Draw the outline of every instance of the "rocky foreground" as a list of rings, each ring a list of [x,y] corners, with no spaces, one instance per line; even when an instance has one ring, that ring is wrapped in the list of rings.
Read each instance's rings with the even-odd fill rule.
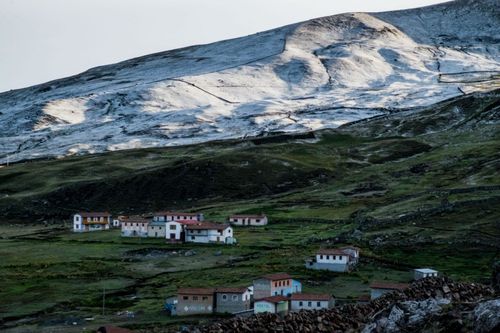
[[[492,288],[484,285],[471,283],[456,283],[447,278],[433,278],[415,282],[405,292],[395,292],[381,297],[366,304],[351,304],[329,310],[313,311],[303,311],[289,314],[283,317],[273,314],[260,314],[245,318],[234,318],[212,324],[199,328],[192,328],[189,332],[203,333],[242,332],[359,332],[367,333],[376,332],[413,332],[417,331],[436,332],[500,332],[500,299],[495,297],[495,293]]]

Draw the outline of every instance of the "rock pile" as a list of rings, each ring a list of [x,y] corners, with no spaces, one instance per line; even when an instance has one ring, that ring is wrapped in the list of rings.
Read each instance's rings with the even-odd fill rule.
[[[276,332],[346,332],[361,331],[368,324],[373,323],[376,317],[387,311],[389,316],[396,321],[402,316],[403,309],[394,309],[394,305],[407,302],[406,306],[422,310],[423,303],[410,303],[434,299],[445,299],[450,303],[474,302],[486,298],[492,297],[494,293],[492,288],[483,285],[470,283],[456,283],[447,278],[430,278],[416,281],[405,291],[387,294],[366,304],[350,304],[340,307],[327,310],[293,312],[281,317],[275,314],[264,313],[245,318],[238,317],[213,323],[207,326],[188,330],[189,332],[204,333],[249,332],[272,333]]]

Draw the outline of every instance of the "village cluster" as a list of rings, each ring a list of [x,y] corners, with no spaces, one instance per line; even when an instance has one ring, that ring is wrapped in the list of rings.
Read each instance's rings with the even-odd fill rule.
[[[252,285],[239,287],[195,288],[180,288],[175,297],[168,298],[164,307],[172,315],[187,315],[221,313],[240,315],[266,312],[284,314],[290,311],[325,309],[335,306],[335,298],[329,294],[302,293],[302,283],[286,273],[277,273],[263,276],[254,280]],[[83,232],[105,230],[112,228],[121,228],[122,237],[143,237],[162,238],[169,242],[183,242],[232,244],[236,242],[231,225],[246,226],[264,226],[268,224],[267,215],[233,215],[228,217],[228,223],[205,222],[203,214],[175,212],[158,212],[148,216],[119,216],[114,219],[108,212],[81,212],[73,215],[73,232]],[[315,270],[323,270],[343,273],[352,271],[359,262],[360,249],[354,246],[343,246],[345,247],[319,249],[314,256],[305,261],[305,268]],[[370,294],[359,298],[359,303],[377,298],[386,293],[407,288],[409,284],[385,282],[372,282],[370,286]],[[414,269],[414,279],[416,280],[439,275],[437,271],[428,268]]]
[[[205,221],[203,214],[194,213],[172,212],[158,212],[148,216],[120,216],[113,218],[111,214],[107,212],[81,212],[73,215],[73,232],[86,232],[107,230],[111,228],[121,228],[121,237],[140,237],[163,238],[170,242],[214,243],[233,244],[236,242],[231,225],[246,226],[262,226],[267,225],[269,219],[264,215],[232,215],[228,217],[228,223],[225,224]]]
[[[175,297],[168,298],[164,307],[172,315],[185,315],[227,313],[239,316],[243,316],[254,313],[268,312],[283,315],[291,311],[327,309],[334,307],[336,302],[333,295],[320,293],[302,293],[302,283],[286,273],[276,273],[262,276],[254,280],[252,286],[242,287],[192,288],[180,288]],[[387,293],[408,288],[408,284],[403,283],[373,282],[370,286],[370,294],[359,298],[358,302],[367,302],[371,299],[375,299]],[[414,270],[414,276],[416,280],[433,276],[437,276],[437,271],[427,268]],[[336,271],[339,266],[326,266],[320,267],[307,267],[317,269],[332,269]],[[357,251],[353,246],[351,249]],[[338,249],[339,254],[342,249]]]

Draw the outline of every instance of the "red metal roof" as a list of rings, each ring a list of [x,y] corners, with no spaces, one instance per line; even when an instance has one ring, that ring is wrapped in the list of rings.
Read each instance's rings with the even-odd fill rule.
[[[83,217],[108,217],[112,215],[108,212],[80,212],[76,214],[78,214],[82,216]]]
[[[185,229],[192,230],[224,230],[230,227],[229,225],[225,224],[206,222],[199,222],[196,224],[188,224]]]
[[[181,288],[179,289],[178,290],[178,294],[181,295],[214,295],[212,294],[216,291],[215,290],[214,288]]]
[[[216,288],[215,291],[217,293],[231,293],[242,294],[248,291],[248,288],[246,287],[218,287],[220,288]]]
[[[331,295],[325,294],[318,294],[296,293],[292,293],[290,299],[292,300],[296,300],[315,301],[329,301],[332,297]]]
[[[164,211],[162,212],[158,212],[154,213],[154,216],[196,216],[199,214],[197,213],[190,213],[178,212]]]
[[[409,287],[409,284],[405,283],[401,283],[383,282],[373,282],[370,284],[370,288],[375,289],[382,289],[399,290],[403,290]]]
[[[262,301],[266,301],[272,303],[278,303],[284,301],[288,301],[288,298],[284,296],[278,295],[277,296],[273,296],[262,298],[254,301],[257,302]]]
[[[280,280],[291,279],[292,277],[287,273],[276,273],[272,274],[269,274],[262,276],[262,278],[274,281],[275,280]]]
[[[195,220],[184,220],[180,221],[174,221],[184,225],[191,225],[200,223],[199,221]]]

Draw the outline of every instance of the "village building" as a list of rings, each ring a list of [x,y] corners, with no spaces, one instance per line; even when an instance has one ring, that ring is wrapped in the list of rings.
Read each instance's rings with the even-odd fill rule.
[[[319,270],[327,270],[337,272],[348,272],[352,270],[357,264],[359,260],[360,249],[355,247],[349,246],[340,248],[332,249],[322,249],[318,250],[314,258],[306,260],[306,268],[310,269]]]
[[[166,236],[166,222],[157,222],[153,221],[148,223],[147,236],[151,238],[165,238]]]
[[[148,237],[148,227],[150,220],[140,217],[128,217],[130,218],[123,219],[121,223],[121,236],[126,237]]]
[[[418,280],[429,277],[437,277],[438,275],[438,271],[428,268],[422,268],[418,269],[415,269],[414,272],[414,280]]]
[[[379,282],[373,282],[370,286],[371,294],[370,292],[370,297],[372,300],[377,298],[385,294],[396,291],[402,291],[408,288],[410,286],[409,285],[405,283],[401,283]]]
[[[117,217],[112,219],[112,227],[115,228],[121,228],[121,224],[122,220],[126,218],[126,216],[121,215]]]
[[[228,220],[232,225],[243,226],[263,226],[268,224],[268,219],[266,215],[262,214],[260,215],[233,215],[229,216]]]
[[[295,293],[290,295],[290,311],[311,310],[328,309],[333,307],[335,304],[334,299],[331,295],[325,294],[313,294],[299,293]]]
[[[174,221],[195,220],[201,222],[205,220],[203,214],[197,213],[192,213],[174,212],[166,211],[164,212],[157,212],[153,214],[153,222],[165,222]]]
[[[170,242],[184,242],[185,240],[185,228],[187,225],[200,223],[199,221],[195,220],[184,220],[180,221],[170,221],[165,223],[166,228],[165,235],[167,241]]]
[[[106,212],[80,212],[73,215],[73,232],[84,232],[97,231],[108,230],[110,227],[112,218],[110,213]]]
[[[246,287],[238,287],[236,288],[216,288],[215,293],[216,305],[215,312],[220,313],[231,313],[231,314],[249,310],[251,309],[251,295],[249,289]]]
[[[218,223],[204,222],[200,222],[195,224],[189,224],[185,225],[185,242],[202,243],[217,243],[230,244],[234,243],[233,230],[229,225],[222,224]]]
[[[214,312],[215,305],[214,292],[214,288],[182,288],[178,290],[176,310],[176,314],[180,316],[184,315],[205,314],[210,314]]]
[[[276,273],[274,274],[269,274],[261,277],[253,281],[253,287],[254,299],[259,299],[271,296],[281,295],[282,296],[288,296],[294,293],[300,293],[302,289],[301,283],[298,281],[293,279],[289,274],[285,273]]]
[[[259,299],[254,302],[254,314],[267,312],[272,313],[281,314],[283,315],[287,313],[289,309],[289,302],[288,298],[284,296],[279,295],[277,296],[271,296]]]

